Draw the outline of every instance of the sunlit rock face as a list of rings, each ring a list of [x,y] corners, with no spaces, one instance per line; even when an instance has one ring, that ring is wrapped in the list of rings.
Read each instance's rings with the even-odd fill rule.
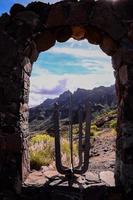
[[[116,183],[124,186],[129,189],[133,184],[133,161],[132,157],[133,147],[133,104],[133,68],[132,70],[133,60],[133,2],[129,0],[117,1],[107,1],[101,0],[97,1],[89,0],[83,1],[63,1],[52,5],[40,2],[35,2],[31,3],[25,7],[19,4],[15,4],[11,9],[9,14],[3,14],[0,18],[0,53],[1,57],[0,64],[0,161],[0,179],[5,187],[13,188],[20,193],[21,183],[29,172],[29,163],[27,139],[29,134],[28,127],[28,106],[29,96],[30,76],[32,68],[32,64],[36,61],[40,52],[45,51],[52,47],[56,41],[60,42],[64,42],[72,37],[77,40],[86,38],[90,43],[99,45],[103,52],[112,57],[112,63],[116,80],[116,88],[118,103],[118,126],[117,128],[118,134],[116,142],[117,146],[116,153],[116,171],[115,173]]]

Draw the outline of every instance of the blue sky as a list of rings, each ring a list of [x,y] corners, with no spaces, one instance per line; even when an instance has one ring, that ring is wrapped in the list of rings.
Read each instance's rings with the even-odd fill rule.
[[[21,5],[26,5],[31,2],[33,1],[29,0],[0,0],[0,14],[4,13],[5,12],[9,12],[10,9],[13,4],[18,3],[23,4]],[[45,3],[49,2],[51,4],[58,1],[59,0],[38,0],[42,2],[47,2]]]
[[[93,88],[101,85],[108,86],[114,83],[114,79],[113,70],[111,64],[111,58],[103,53],[98,46],[89,44],[86,40],[77,41],[71,38],[71,39],[64,43],[56,43],[56,45],[47,51],[40,54],[39,58],[34,64],[31,78],[30,97],[30,103],[29,101],[30,106],[34,106],[42,102],[47,98],[54,98],[65,91],[69,89],[73,92],[78,88],[92,89]],[[20,3],[26,5],[32,1],[28,0],[0,0],[0,15],[4,12],[9,12],[11,6],[15,3]],[[53,3],[56,1],[42,1],[43,2],[48,2]]]

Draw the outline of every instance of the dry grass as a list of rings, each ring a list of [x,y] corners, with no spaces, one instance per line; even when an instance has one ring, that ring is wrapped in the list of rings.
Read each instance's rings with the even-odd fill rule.
[[[45,133],[46,134],[38,134],[30,139],[30,157],[31,169],[35,169],[39,170],[41,167],[42,166],[47,166],[51,164],[55,161],[54,152],[54,138],[50,136]],[[70,161],[70,146],[68,141],[66,138],[62,138],[61,140],[61,144],[62,160],[64,165],[69,165]],[[73,148],[74,156],[76,157],[78,152],[76,143],[73,144]]]
[[[46,166],[53,162],[54,158],[54,138],[48,135],[44,134],[37,134],[37,135],[32,137],[30,141],[30,155],[31,169],[38,169],[36,170],[40,169],[40,167],[45,165]]]

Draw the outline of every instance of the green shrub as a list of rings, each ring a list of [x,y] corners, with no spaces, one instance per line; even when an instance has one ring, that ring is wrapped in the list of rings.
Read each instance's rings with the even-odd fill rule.
[[[91,137],[95,136],[95,131],[94,130],[90,130],[90,136],[93,136]]]
[[[111,110],[108,112],[108,115],[112,115],[117,114],[117,110],[115,109]]]
[[[91,130],[99,131],[100,129],[94,124],[92,125],[91,126]]]
[[[100,131],[100,130],[94,123],[92,126],[91,124],[90,132],[90,136],[93,136],[91,137],[99,135]]]
[[[34,169],[39,170],[41,166],[47,166],[53,162],[54,158],[54,153],[53,149],[52,151],[50,150],[49,152],[49,149],[44,149],[46,150],[34,151],[30,151],[30,161],[31,169]]]
[[[48,165],[52,163],[54,159],[54,138],[48,135],[44,134],[38,134],[34,136],[33,136],[30,141],[30,159],[31,169],[35,169],[39,170],[42,165]]]
[[[47,166],[53,163],[54,159],[54,138],[48,135],[44,134],[40,134],[33,136],[30,141],[30,161],[31,169],[34,169],[39,170],[41,166]],[[63,138],[62,140],[61,138],[61,149],[62,155],[65,154],[66,156],[66,161],[65,161],[67,164],[70,159],[70,147],[69,143],[67,139]],[[73,151],[75,156],[77,156],[78,151],[77,150],[77,145],[75,142],[73,145]]]
[[[110,127],[111,128],[116,129],[117,125],[117,120],[115,119],[113,120],[111,120]]]
[[[32,137],[30,142],[32,143],[30,144],[34,144],[33,145],[37,143],[42,142],[46,143],[53,142],[54,138],[53,140],[53,137],[50,136],[45,133],[38,133],[40,134],[36,134],[36,135]]]

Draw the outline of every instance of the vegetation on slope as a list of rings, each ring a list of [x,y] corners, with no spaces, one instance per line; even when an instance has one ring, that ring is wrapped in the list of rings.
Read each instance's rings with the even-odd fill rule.
[[[53,163],[55,159],[54,152],[54,137],[50,136],[46,133],[40,133],[38,134],[37,134],[30,139],[30,157],[31,169],[35,169],[39,170],[41,166],[47,166]],[[66,138],[62,138],[61,141],[61,150],[64,164],[68,165],[69,164],[70,156],[70,152],[69,143],[67,139]],[[77,147],[76,143],[74,143],[73,148],[74,156],[77,156]]]
[[[31,165],[31,169],[37,169],[37,170],[41,168],[41,166],[48,166],[54,163],[55,159],[54,154],[54,137],[50,136],[55,134],[51,133],[49,136],[47,132],[42,132],[40,133],[36,133],[36,135],[32,136],[30,140],[30,153]],[[116,129],[117,124],[116,117],[116,110],[110,110],[102,113],[93,120],[92,123],[90,133],[92,143],[94,138],[98,136],[100,136],[104,131],[106,135],[106,129],[115,135],[116,133],[115,129]],[[70,163],[70,151],[68,139],[68,125],[62,125],[61,128],[61,146],[62,158],[63,164],[68,166]],[[78,124],[74,124],[76,125],[73,125],[73,130],[74,144],[73,146],[74,156],[76,159],[78,152],[78,146],[77,141],[78,135]],[[102,121],[102,126],[98,127],[97,125],[99,121]],[[85,132],[85,124],[83,124],[83,129]]]

